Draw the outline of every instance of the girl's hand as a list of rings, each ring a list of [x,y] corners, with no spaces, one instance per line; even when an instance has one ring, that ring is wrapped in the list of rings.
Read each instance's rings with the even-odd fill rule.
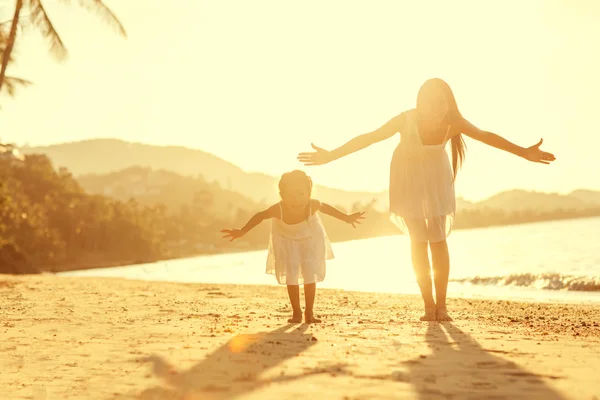
[[[363,215],[366,214],[363,212],[356,212],[356,213],[349,215],[346,216],[346,222],[350,224],[355,228],[356,228],[355,224],[360,224],[360,220],[364,219]]]
[[[301,162],[306,166],[312,166],[325,164],[332,161],[331,152],[315,145],[311,144],[312,148],[317,151],[313,152],[307,152],[299,153],[297,159]]]
[[[230,242],[243,236],[244,235],[241,229],[224,229],[220,232],[226,234],[222,237],[225,238],[230,238]]]
[[[543,142],[543,139],[541,139],[536,145],[526,148],[523,154],[524,158],[530,161],[535,162],[546,164],[549,164],[550,162],[555,160],[555,156],[551,153],[543,152],[540,148]]]

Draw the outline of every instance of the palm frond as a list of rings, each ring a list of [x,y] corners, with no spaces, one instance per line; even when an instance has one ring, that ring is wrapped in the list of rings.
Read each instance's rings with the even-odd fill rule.
[[[112,11],[109,7],[104,4],[102,0],[79,0],[78,2],[80,6],[87,10],[95,12],[104,22],[112,28],[119,34],[125,37],[127,36],[126,32],[124,27],[116,15]],[[68,4],[72,4],[72,0],[59,0],[63,3]]]
[[[40,30],[43,36],[48,40],[50,53],[56,57],[60,61],[66,59],[67,55],[67,50],[58,33],[54,27],[40,0],[27,0],[27,4],[29,8],[30,13],[29,17],[33,25]]]
[[[0,40],[1,42],[3,40],[2,35],[8,36],[7,32],[10,27],[12,23],[12,19],[0,22]],[[29,21],[24,18],[29,18],[29,15],[22,15],[22,13],[19,20],[17,23],[17,28],[18,30],[22,30],[28,27],[28,25],[32,25]]]
[[[24,87],[29,86],[33,84],[31,81],[20,78],[7,76],[4,79],[4,85],[3,89],[6,91],[9,96],[14,96],[18,87]]]
[[[5,57],[7,52],[6,51],[8,44],[8,34],[0,30],[0,64],[4,58]],[[13,50],[8,55],[8,59],[7,63],[9,64],[13,62],[14,62]]]
[[[7,36],[3,36],[3,48],[1,60],[0,75],[0,92],[5,82],[6,72],[9,62],[11,59],[11,54],[13,49],[17,34],[17,26],[19,21],[19,17],[24,4],[22,0],[16,0],[14,12],[11,22],[10,30]]]

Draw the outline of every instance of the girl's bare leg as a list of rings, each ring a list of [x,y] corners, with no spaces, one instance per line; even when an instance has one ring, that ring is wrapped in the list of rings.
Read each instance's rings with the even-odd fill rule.
[[[300,306],[299,285],[287,285],[287,289],[292,308],[293,312],[293,316],[287,321],[290,323],[298,323],[302,322],[302,311]]]
[[[443,241],[431,243],[429,245],[431,250],[434,281],[436,293],[436,305],[437,321],[452,321],[452,318],[448,315],[446,305],[447,286],[448,286],[450,262],[447,242]]]
[[[433,298],[432,289],[432,284],[428,251],[428,242],[423,242],[411,241],[411,255],[413,267],[424,303],[425,313],[420,319],[423,321],[436,321],[436,306]]]
[[[316,292],[316,283],[310,284],[304,284],[305,304],[305,323],[319,323],[322,321],[314,317],[313,309],[315,296]]]

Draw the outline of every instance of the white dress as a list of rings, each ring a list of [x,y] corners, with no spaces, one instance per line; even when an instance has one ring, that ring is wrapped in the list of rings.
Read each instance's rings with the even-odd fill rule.
[[[330,243],[318,213],[312,214],[312,209],[309,208],[309,218],[297,224],[286,224],[283,220],[283,211],[280,204],[280,219],[272,218],[266,270],[267,274],[275,275],[278,283],[284,285],[297,285],[317,283],[324,280],[326,272],[326,260],[335,258]]]
[[[450,233],[455,215],[455,193],[452,168],[445,148],[448,141],[447,132],[443,142],[438,145],[423,145],[418,132],[416,110],[406,112],[406,118],[400,142],[393,155],[390,172],[390,207],[391,219],[404,233],[409,235],[411,240],[421,242],[437,242],[445,240]]]

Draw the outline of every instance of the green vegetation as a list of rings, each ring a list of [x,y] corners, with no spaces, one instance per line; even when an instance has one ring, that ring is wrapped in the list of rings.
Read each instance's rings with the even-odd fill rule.
[[[135,201],[119,202],[106,197],[86,194],[66,169],[54,170],[46,155],[29,155],[22,163],[11,159],[0,159],[0,272],[16,273],[43,270],[55,271],[65,269],[70,265],[87,266],[103,265],[125,261],[150,261],[167,255],[163,247],[164,227],[158,207],[140,207]]]
[[[88,175],[76,180],[66,168],[55,169],[47,156],[39,154],[29,154],[23,160],[12,157],[0,157],[0,273],[26,273],[44,271],[54,271],[148,262],[164,259],[212,253],[266,248],[270,224],[264,223],[239,241],[229,243],[221,238],[220,228],[241,226],[257,211],[267,206],[236,192],[224,189],[217,183],[210,183],[200,177],[189,177],[166,171],[155,171],[148,168],[135,167],[105,175]],[[525,210],[510,211],[482,208],[460,209],[456,219],[456,229],[511,224],[557,219],[600,216],[600,206],[576,209],[534,212]],[[397,234],[397,230],[389,220],[387,213],[376,211],[373,203],[364,205],[356,204],[346,211],[362,210],[367,212],[367,218],[357,230],[323,215],[323,220],[331,241],[342,241]]]

